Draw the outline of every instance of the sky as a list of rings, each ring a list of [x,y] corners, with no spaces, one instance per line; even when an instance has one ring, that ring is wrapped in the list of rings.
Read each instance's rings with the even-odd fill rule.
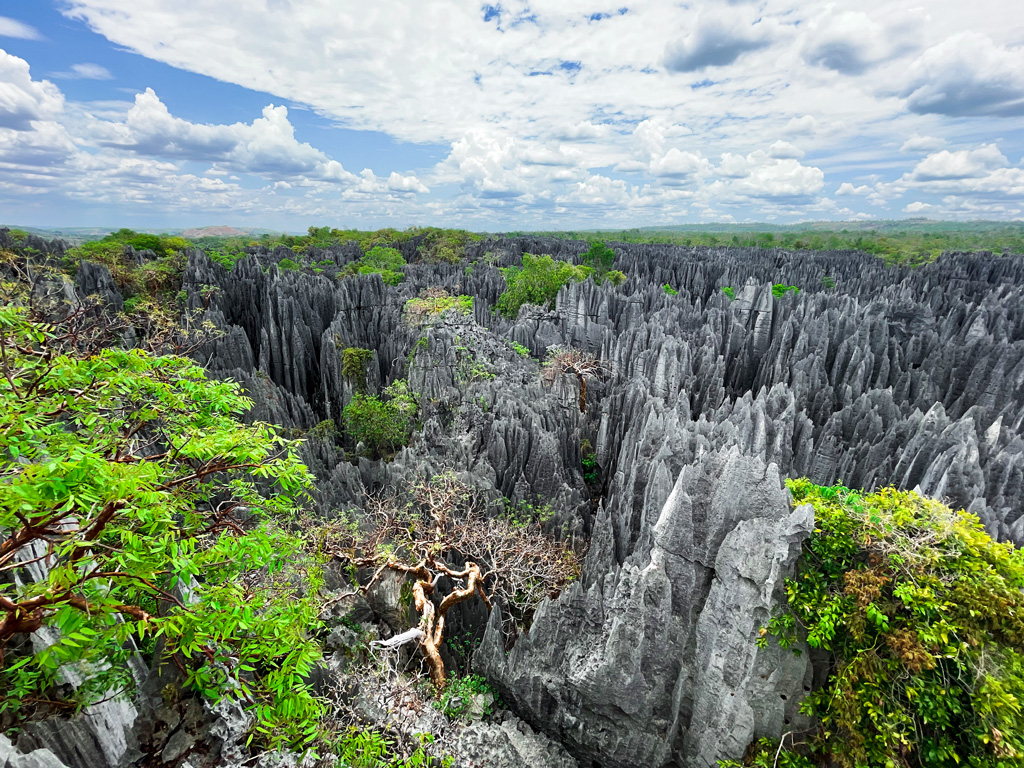
[[[773,222],[909,218],[1010,220],[1024,218],[1024,4],[1005,0],[811,2],[807,0],[676,2],[661,0],[506,0],[489,3],[443,0],[0,0],[0,222],[30,226],[188,227],[218,224],[302,232],[311,225],[366,229],[434,225],[476,230],[618,228],[705,222]]]

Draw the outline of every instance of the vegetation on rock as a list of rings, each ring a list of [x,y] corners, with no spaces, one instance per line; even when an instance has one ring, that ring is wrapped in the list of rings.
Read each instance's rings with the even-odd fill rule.
[[[413,325],[420,325],[448,311],[454,311],[459,314],[466,315],[472,314],[473,308],[473,297],[465,295],[451,296],[442,288],[427,288],[420,292],[419,297],[408,300],[405,305],[405,314],[408,321]]]
[[[589,276],[591,269],[556,260],[549,255],[523,254],[522,266],[502,268],[506,284],[506,289],[499,298],[496,307],[498,311],[510,318],[515,318],[523,304],[531,304],[547,307],[553,302],[560,289],[572,282],[581,282]]]
[[[362,443],[378,458],[395,452],[407,443],[414,427],[417,405],[414,397],[403,380],[395,382],[384,390],[384,399],[358,391],[343,411],[343,420],[346,431],[358,443]]]
[[[243,701],[255,716],[254,738],[269,745],[308,743],[318,735],[323,707],[302,681],[321,651],[306,633],[317,624],[315,567],[305,561],[301,542],[282,527],[308,492],[312,478],[296,456],[296,446],[265,424],[242,425],[237,419],[251,405],[235,383],[208,381],[202,370],[188,359],[115,348],[84,355],[64,328],[34,321],[22,307],[0,307],[0,502],[0,573],[33,565],[46,576],[34,582],[0,580],[0,713],[7,724],[53,706],[82,705],[131,685],[129,640],[151,650],[159,637],[165,657],[182,666],[187,685],[212,700],[228,696]],[[85,673],[87,681],[64,700],[56,682],[68,664]],[[59,632],[51,646],[33,653],[27,635],[47,626]],[[301,594],[287,575],[301,565],[311,582]]]
[[[394,248],[382,246],[375,246],[356,261],[350,263],[337,272],[337,277],[341,278],[354,275],[365,274],[380,274],[384,282],[389,285],[398,285],[404,278],[404,272],[401,271],[407,264],[400,251]]]
[[[788,482],[795,504],[813,504],[817,527],[806,543],[795,577],[787,583],[788,610],[769,621],[760,643],[774,635],[785,648],[801,641],[827,655],[829,675],[824,685],[806,697],[801,709],[821,722],[816,732],[790,737],[788,764],[812,766],[822,759],[842,767],[935,768],[956,765],[1001,768],[1024,764],[1024,551],[992,540],[976,517],[912,493],[888,489],[866,495],[841,486],[819,487],[804,479]]]

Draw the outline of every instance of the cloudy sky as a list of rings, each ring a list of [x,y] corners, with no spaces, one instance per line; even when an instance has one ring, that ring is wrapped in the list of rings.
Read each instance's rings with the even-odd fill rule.
[[[504,0],[490,4],[445,0],[0,0],[0,222],[30,225],[167,227],[236,224],[299,231],[312,224],[365,228],[432,224],[480,229],[616,227],[695,222],[894,218],[1016,219],[1024,214],[1024,4],[1002,0],[813,2],[809,0],[678,2],[664,0]]]

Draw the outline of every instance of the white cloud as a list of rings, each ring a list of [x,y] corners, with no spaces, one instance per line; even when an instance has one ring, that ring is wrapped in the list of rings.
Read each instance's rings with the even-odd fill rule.
[[[7,128],[17,130],[30,130],[32,121],[41,121],[52,120],[63,111],[64,103],[63,95],[57,87],[47,81],[35,81],[31,79],[29,63],[0,49],[0,128]]]
[[[910,178],[916,181],[929,181],[974,178],[980,178],[1007,164],[1007,159],[994,144],[986,144],[974,150],[961,150],[952,152],[944,150],[930,155],[916,165]]]
[[[985,115],[1007,117],[1024,115],[1024,48],[1009,49],[998,46],[989,36],[968,30],[953,36],[925,51],[909,68],[905,84],[898,94],[906,98],[910,111],[955,116]]]
[[[151,88],[138,95],[123,123],[104,122],[95,126],[100,145],[129,150],[138,154],[165,158],[214,163],[224,169],[270,177],[299,176],[333,182],[350,182],[355,178],[338,163],[310,145],[296,140],[286,107],[269,105],[263,109],[262,117],[249,124],[237,123],[229,125],[197,124],[173,116]]]
[[[769,156],[778,159],[802,159],[806,153],[790,143],[779,139],[770,146],[768,152]]]
[[[911,214],[919,214],[934,210],[934,206],[930,204],[919,202],[913,202],[902,208],[903,212]]]
[[[931,136],[921,136],[915,133],[903,143],[900,148],[900,152],[909,153],[931,152],[940,148],[946,143],[943,139]]]
[[[713,67],[720,67],[733,64],[740,56],[770,46],[778,31],[774,23],[760,19],[753,23],[746,18],[748,14],[739,12],[735,7],[722,12],[706,10],[700,13],[691,30],[680,40],[670,42],[666,48],[664,62],[667,69],[674,72],[691,72]]]
[[[837,189],[835,193],[838,196],[854,195],[855,196],[865,196],[871,194],[872,189],[866,185],[856,186],[849,182],[843,182]]]
[[[69,71],[53,73],[51,77],[61,79],[111,80],[113,76],[108,69],[100,65],[92,63],[82,63],[72,65]]]
[[[849,75],[858,75],[886,60],[910,50],[917,46],[921,21],[918,9],[883,13],[877,19],[862,11],[833,12],[833,6],[826,6],[825,12],[809,26],[803,50],[804,58],[809,62]]]
[[[0,37],[8,37],[29,40],[40,40],[41,36],[36,29],[24,23],[8,17],[0,16]]]
[[[732,180],[721,186],[723,193],[729,192],[733,198],[758,198],[805,199],[817,195],[824,187],[824,173],[818,167],[802,165],[797,159],[776,159],[763,150],[757,150],[745,156],[728,153],[724,154],[717,170],[720,175]]]

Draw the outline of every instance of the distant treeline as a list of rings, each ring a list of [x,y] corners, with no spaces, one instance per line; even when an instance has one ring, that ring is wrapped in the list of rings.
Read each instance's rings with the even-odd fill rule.
[[[659,243],[687,246],[707,246],[781,248],[791,250],[857,250],[876,255],[891,263],[915,265],[930,262],[945,251],[1024,253],[1024,222],[970,222],[894,221],[890,222],[872,222],[872,228],[854,223],[843,223],[841,229],[828,229],[829,223],[809,224],[798,228],[737,225],[707,228],[677,227],[590,231],[557,231],[528,233],[589,242]]]

